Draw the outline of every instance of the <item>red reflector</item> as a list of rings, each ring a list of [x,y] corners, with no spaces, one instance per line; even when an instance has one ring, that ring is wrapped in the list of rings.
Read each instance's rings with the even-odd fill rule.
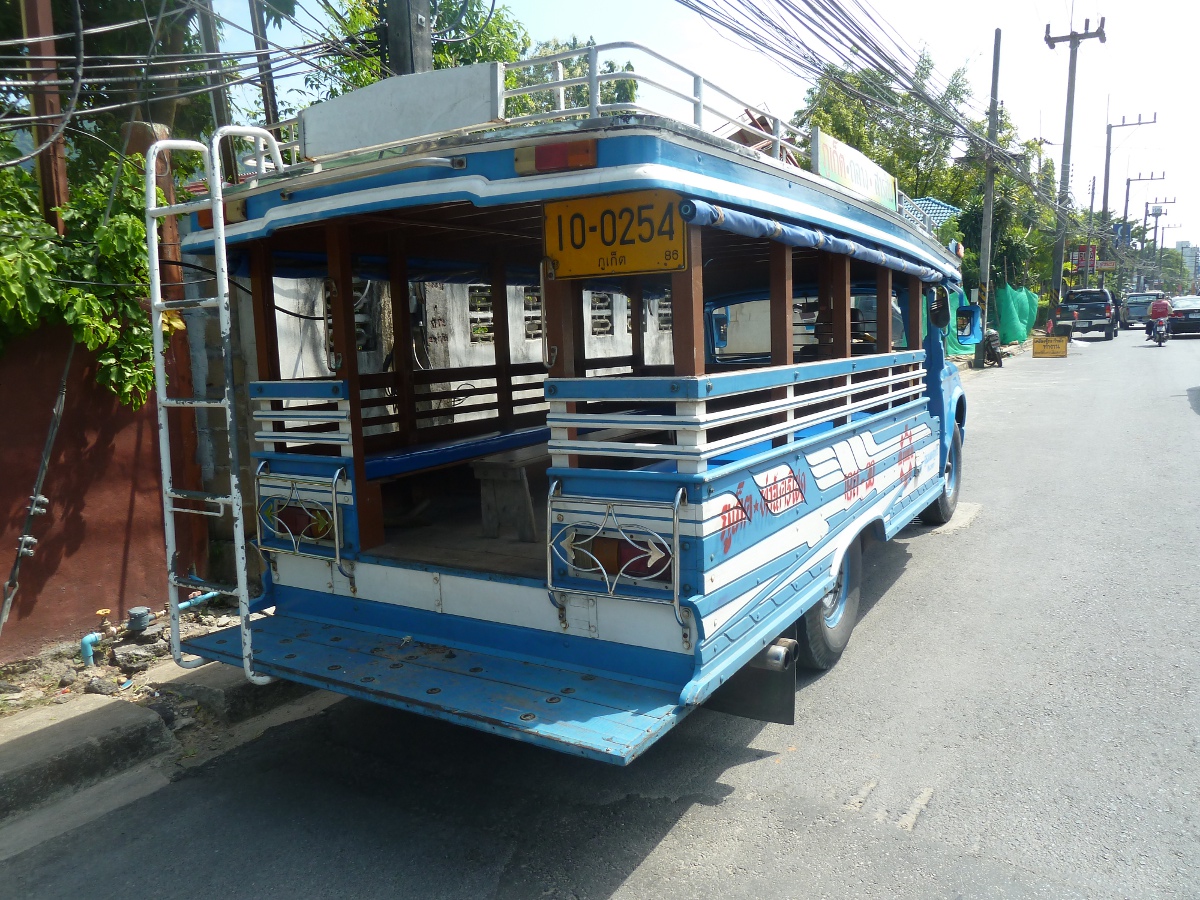
[[[514,163],[517,173],[523,175],[545,173],[595,167],[597,163],[597,141],[589,140],[536,145],[532,147],[524,147],[516,149],[514,155]]]
[[[671,553],[654,540],[637,541],[635,546],[624,540],[620,540],[618,548],[618,552],[621,568],[628,576],[636,578],[669,581],[671,572]]]

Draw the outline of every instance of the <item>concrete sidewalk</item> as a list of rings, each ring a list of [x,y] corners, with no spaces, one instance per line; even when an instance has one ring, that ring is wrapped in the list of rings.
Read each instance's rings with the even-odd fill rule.
[[[167,660],[145,673],[148,687],[137,700],[86,693],[73,696],[69,702],[30,709],[0,719],[0,823],[157,757],[166,766],[183,765],[190,759],[215,755],[210,752],[227,745],[229,728],[314,693],[309,687],[283,681],[259,687],[248,682],[240,669],[214,662],[196,669],[184,669]]]

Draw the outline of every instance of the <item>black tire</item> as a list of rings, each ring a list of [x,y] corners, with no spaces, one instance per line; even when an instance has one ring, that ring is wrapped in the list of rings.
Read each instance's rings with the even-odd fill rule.
[[[824,671],[835,665],[848,643],[857,620],[860,599],[862,563],[861,538],[856,537],[845,552],[834,588],[797,622],[798,651],[797,664],[802,668]]]
[[[938,499],[919,514],[921,519],[925,524],[940,525],[948,523],[952,518],[956,509],[960,490],[962,458],[960,428],[955,424],[950,450],[948,455],[945,474],[946,484]]]
[[[1107,342],[1113,340],[1114,334],[1114,329],[1110,326],[1104,330],[1104,338]]]

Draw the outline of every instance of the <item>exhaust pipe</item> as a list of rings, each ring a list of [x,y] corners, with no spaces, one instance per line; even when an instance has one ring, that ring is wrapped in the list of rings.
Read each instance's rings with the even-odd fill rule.
[[[749,662],[750,667],[772,671],[785,671],[794,665],[798,654],[798,641],[788,638],[779,638],[766,647]]]

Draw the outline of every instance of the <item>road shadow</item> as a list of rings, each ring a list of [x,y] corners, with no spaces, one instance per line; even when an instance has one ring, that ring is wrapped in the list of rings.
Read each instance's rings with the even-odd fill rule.
[[[1200,416],[1200,387],[1193,387],[1186,390],[1189,403],[1193,412]]]
[[[130,872],[141,860],[154,859],[154,897],[231,897],[278,898],[351,896],[358,900],[379,898],[542,897],[607,898],[615,893],[696,805],[718,805],[734,790],[721,780],[727,770],[773,757],[775,752],[748,747],[763,725],[698,709],[631,766],[622,769],[349,698],[312,717],[270,729],[255,741],[186,773],[165,788],[0,864],[0,881],[25,897],[130,897]]]

